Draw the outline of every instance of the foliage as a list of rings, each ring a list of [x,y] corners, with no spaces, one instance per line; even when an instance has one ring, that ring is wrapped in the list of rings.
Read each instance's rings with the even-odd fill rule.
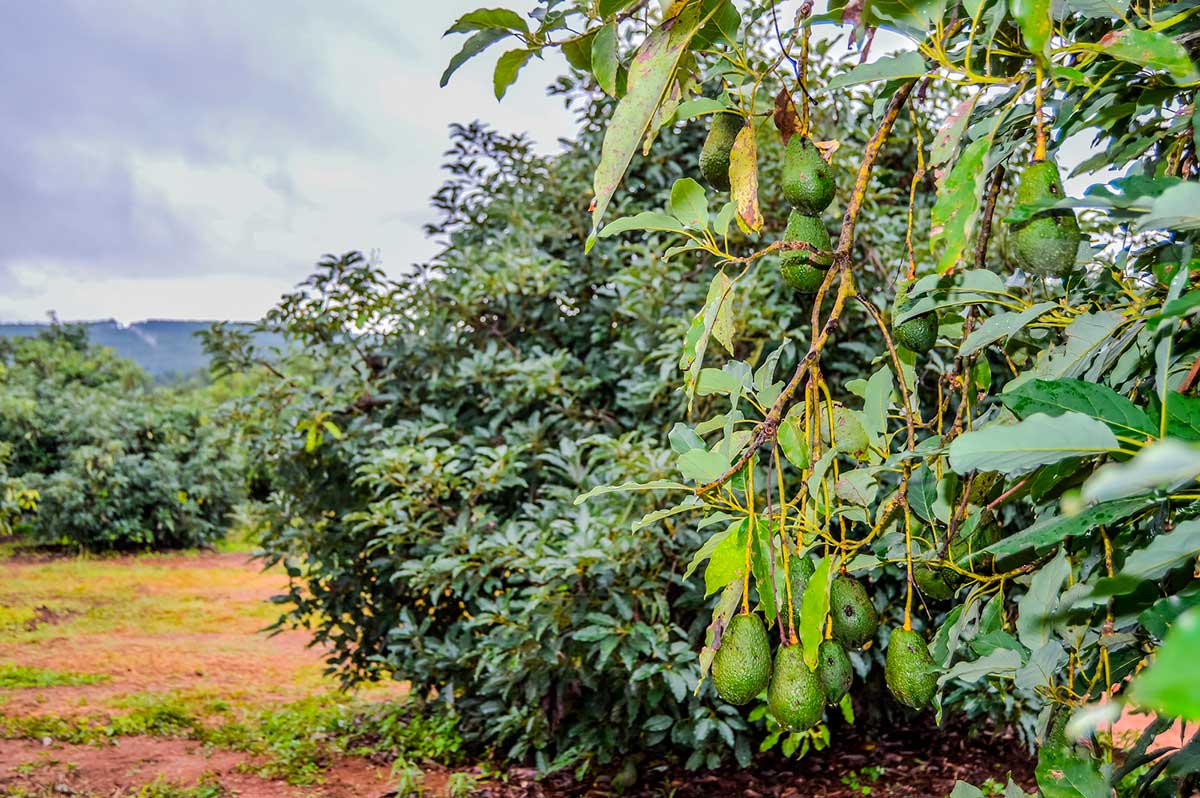
[[[697,556],[724,586],[701,662],[708,662],[736,605],[791,620],[788,556],[811,552],[873,584],[877,603],[907,630],[929,631],[939,675],[938,711],[951,701],[976,712],[990,700],[1040,747],[1037,777],[1042,795],[1071,798],[1108,794],[1114,785],[1146,795],[1187,794],[1200,773],[1195,736],[1182,751],[1145,752],[1152,735],[1139,742],[1123,765],[1110,737],[1095,731],[1140,694],[1159,713],[1152,729],[1192,710],[1162,667],[1151,666],[1130,698],[1125,679],[1145,666],[1175,624],[1182,629],[1161,653],[1164,662],[1189,649],[1193,622],[1175,619],[1197,600],[1200,399],[1195,394],[1200,351],[1195,331],[1200,129],[1196,98],[1200,11],[1193,2],[1161,5],[1050,0],[835,3],[819,17],[805,4],[790,25],[776,19],[781,4],[702,0],[655,3],[547,1],[528,20],[510,10],[482,9],[464,15],[449,31],[471,36],[446,75],[494,42],[516,44],[496,65],[497,96],[516,78],[516,65],[556,47],[619,100],[608,119],[596,169],[589,244],[634,230],[659,230],[662,253],[704,253],[712,284],[682,342],[679,383],[688,397],[722,397],[680,422],[670,434],[681,477],[676,504],[652,518],[702,518],[717,525]],[[747,346],[758,331],[732,309],[754,300],[780,247],[767,219],[784,216],[753,141],[833,133],[807,113],[861,83],[874,86],[876,131],[867,147],[855,147],[857,184],[846,194],[841,232],[816,299],[799,298],[796,309],[812,313],[811,336],[799,350]],[[666,216],[641,203],[619,216],[637,178],[626,170],[635,151],[655,147],[670,121],[694,113],[731,112],[748,120],[731,153],[731,200],[724,205],[685,178],[674,186],[688,200]],[[911,192],[934,200],[929,222],[908,216],[909,256],[886,263],[895,291],[871,285],[858,253],[877,233],[857,207],[882,185],[878,144],[898,135],[893,125],[910,114],[938,132],[917,140]],[[907,48],[824,79],[807,71],[806,52],[816,23],[838,23],[861,39],[880,26],[904,36]],[[1081,197],[1062,197],[1056,183],[1013,202],[1014,188],[1031,163],[1049,159],[1091,183]],[[893,346],[889,328],[934,310],[940,317],[938,345],[926,356]],[[839,446],[822,425],[850,412],[870,440],[866,452]],[[915,594],[914,563],[953,581],[949,604]],[[828,604],[809,587],[798,610],[801,629],[822,629]],[[1028,267],[1063,275],[1059,280],[1019,272],[1012,242],[1018,229],[1055,236],[1060,219],[1065,238],[1024,240],[1017,248]],[[832,358],[846,345],[858,347],[865,364],[855,380],[839,380]],[[748,58],[768,17],[783,52],[771,59]],[[929,91],[950,83],[963,94],[952,110],[926,103]],[[1096,144],[1085,158],[1073,157],[1068,139],[1086,131]],[[716,545],[730,523],[749,530],[742,547]],[[1086,236],[1072,264],[1076,208]],[[660,468],[644,473],[648,486],[669,487]],[[778,622],[781,642],[796,641],[791,623]],[[773,316],[781,329],[792,329],[794,311]],[[863,340],[855,332],[874,326],[885,340]],[[750,240],[726,240],[734,221]],[[1103,166],[1121,173],[1111,180],[1094,173]]]
[[[87,342],[84,330],[55,324],[37,337],[0,341],[0,363],[5,388],[0,396],[0,475],[4,481],[4,495],[0,505],[4,528],[25,534],[38,544],[68,544],[94,550],[146,548],[175,548],[209,543],[223,536],[228,515],[243,493],[238,451],[226,434],[208,416],[206,408],[185,395],[150,389],[148,377],[131,363]]]
[[[276,378],[233,409],[273,487],[264,546],[268,562],[283,562],[293,580],[284,623],[308,624],[335,653],[329,664],[347,679],[411,679],[414,694],[454,703],[465,738],[504,757],[531,758],[543,767],[579,766],[646,749],[682,749],[690,766],[715,765],[732,749],[746,763],[766,730],[696,688],[700,671],[694,656],[709,620],[702,588],[681,575],[703,533],[692,524],[642,517],[659,503],[654,493],[607,494],[577,508],[573,499],[596,485],[673,471],[675,455],[660,448],[665,433],[687,402],[668,382],[680,356],[673,342],[687,331],[689,309],[704,301],[708,280],[688,253],[666,262],[655,256],[662,239],[600,239],[586,255],[578,244],[588,230],[584,202],[610,103],[567,80],[559,86],[580,115],[581,133],[559,156],[537,156],[526,141],[472,126],[454,128],[447,167],[451,178],[433,200],[442,220],[430,231],[447,243],[439,258],[395,283],[358,254],[325,258],[309,282],[283,300],[260,327],[292,344],[278,359],[227,327],[214,328],[209,343],[221,370],[275,372]],[[635,158],[627,195],[614,203],[617,210],[670,205],[674,182],[692,167],[705,132],[702,123],[664,127],[650,158]],[[738,314],[748,333],[740,352],[766,351],[778,344],[780,324],[801,331],[807,320],[777,283],[763,280],[748,295]],[[880,232],[863,261],[882,264],[903,254],[904,222],[893,213],[902,191],[872,199],[864,210]],[[863,93],[848,93],[816,114],[848,142],[867,140]],[[900,175],[907,147],[888,148],[886,174]],[[846,349],[839,370],[852,375],[863,368],[854,349]],[[788,753],[810,748],[806,736],[784,737]],[[764,138],[761,152],[779,157],[782,147]],[[720,397],[698,397],[695,406],[709,410]],[[822,75],[837,68],[832,58],[820,57]],[[745,241],[734,227],[729,241]]]

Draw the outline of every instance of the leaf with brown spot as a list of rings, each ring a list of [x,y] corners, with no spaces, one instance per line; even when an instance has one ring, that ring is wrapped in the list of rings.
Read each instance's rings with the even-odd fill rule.
[[[730,154],[730,165],[729,170],[732,198],[737,208],[737,220],[740,228],[748,232],[757,232],[762,226],[764,221],[759,207],[757,163],[757,148],[753,121],[744,126],[737,136]]]
[[[801,121],[791,94],[785,86],[775,97],[774,121],[783,143],[787,144],[792,136],[800,131]]]

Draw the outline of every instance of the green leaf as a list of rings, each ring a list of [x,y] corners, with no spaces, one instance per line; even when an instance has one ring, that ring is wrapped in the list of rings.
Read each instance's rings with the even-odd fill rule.
[[[703,509],[705,506],[702,500],[696,496],[689,496],[676,506],[652,511],[647,513],[638,521],[632,525],[631,531],[636,532],[653,524],[665,518],[686,512]]]
[[[1021,643],[1031,651],[1037,651],[1049,641],[1052,630],[1050,619],[1058,609],[1062,588],[1072,569],[1064,551],[1060,550],[1054,558],[1034,574],[1027,592],[1018,602],[1017,634]]]
[[[891,80],[903,78],[914,78],[922,76],[929,70],[923,57],[917,51],[908,51],[894,55],[885,55],[872,62],[858,65],[849,71],[835,76],[825,86],[825,92],[835,92],[854,85],[881,80]]]
[[[743,583],[741,579],[733,579],[724,588],[711,617],[711,623],[706,627],[705,644],[699,656],[700,677],[694,692],[698,694],[711,666],[715,653],[715,649],[725,628],[736,611],[742,597]]]
[[[1011,14],[1018,24],[1025,44],[1034,56],[1043,61],[1052,33],[1051,0],[1010,0],[1009,6]]]
[[[622,11],[638,2],[638,0],[600,0],[598,7],[598,15],[602,18],[607,18]]]
[[[703,359],[710,336],[715,337],[728,349],[732,350],[732,320],[729,313],[728,302],[733,286],[727,275],[720,270],[711,281],[704,307],[694,318],[686,336],[679,366],[684,373],[685,388],[688,393],[690,409]]]
[[[1079,413],[1105,423],[1114,434],[1141,439],[1156,434],[1157,428],[1145,412],[1135,406],[1130,400],[1101,384],[1075,379],[1065,378],[1051,381],[1036,379],[1024,383],[1014,390],[1000,396],[1001,401],[1019,417],[1026,418],[1038,412],[1055,417],[1070,412]]]
[[[611,493],[656,490],[667,489],[692,491],[691,487],[685,484],[671,480],[660,479],[644,483],[632,482],[627,482],[617,485],[598,486],[577,497],[574,501],[574,505],[580,505],[589,499],[597,496]]]
[[[1169,717],[1178,717],[1186,721],[1200,721],[1200,692],[1196,688],[1195,666],[1200,660],[1200,609],[1193,609],[1178,618],[1167,635],[1152,665],[1134,680],[1131,689],[1132,701]]]
[[[1107,779],[1100,773],[1098,761],[1084,748],[1078,748],[1067,743],[1058,746],[1046,745],[1040,751],[1035,774],[1042,798],[1095,798],[1112,795],[1112,791]]]
[[[931,225],[930,248],[934,253],[941,244],[942,249],[937,266],[937,274],[943,274],[950,270],[958,261],[971,238],[980,206],[980,198],[984,181],[984,160],[991,146],[991,137],[976,140],[967,146],[938,191],[937,200],[931,213]]]
[[[730,463],[728,459],[717,453],[702,449],[694,449],[680,455],[677,459],[677,466],[683,477],[699,484],[706,483],[720,477],[729,467]]]
[[[939,686],[953,680],[957,680],[970,684],[976,683],[982,678],[989,676],[1011,677],[1021,665],[1021,657],[1019,653],[1010,649],[999,648],[986,655],[972,661],[962,661],[955,664],[938,677]]]
[[[959,149],[959,143],[968,126],[973,110],[984,92],[979,92],[958,104],[945,120],[932,141],[930,150],[929,167],[934,168],[948,162]]]
[[[704,188],[695,180],[691,178],[681,178],[675,182],[672,188],[670,199],[671,213],[686,227],[697,230],[707,229],[709,213],[707,198]]]
[[[684,233],[686,230],[677,219],[666,214],[646,211],[631,217],[620,217],[605,225],[599,234],[599,238],[606,238],[632,230],[646,230],[666,232]]]
[[[452,75],[466,62],[496,42],[511,35],[509,31],[495,28],[490,28],[476,33],[466,40],[461,50],[450,61],[439,81],[439,86],[444,88],[448,83]]]
[[[681,122],[698,116],[716,113],[722,111],[728,110],[728,104],[722,100],[706,97],[700,97],[682,102],[676,110],[675,119]]]
[[[1192,441],[1200,441],[1200,398],[1184,394],[1172,393],[1168,398],[1166,410],[1166,430],[1168,436],[1177,437]]]
[[[505,8],[490,9],[482,8],[467,13],[460,17],[443,35],[489,29],[503,29],[528,33],[528,27],[525,19],[516,12]]]
[[[498,60],[494,74],[494,89],[495,95],[498,100],[502,99],[508,88],[517,78],[519,71],[528,61],[533,54],[533,50],[523,49],[516,49],[504,53]]]
[[[1007,537],[982,551],[1000,556],[1019,553],[1028,549],[1045,549],[1057,544],[1068,537],[1081,535],[1098,526],[1116,523],[1157,503],[1153,497],[1141,496],[1102,503],[1074,515],[1053,516],[1041,519],[1033,525],[1022,531]]]
[[[609,23],[598,30],[592,40],[591,57],[591,68],[599,86],[607,94],[612,97],[617,97],[617,79],[619,64],[617,37],[617,27],[615,23]]]
[[[803,405],[794,405],[783,419],[777,431],[776,439],[785,457],[793,466],[802,471],[808,467],[811,461],[809,449],[804,434]]]
[[[829,609],[829,595],[833,569],[833,563],[830,555],[826,554],[817,565],[813,574],[805,588],[800,609],[800,623],[799,636],[804,649],[804,659],[809,668],[815,670],[818,659],[818,649],[824,637],[825,624]]]
[[[759,602],[768,624],[775,622],[779,607],[783,602],[784,579],[781,560],[779,562],[780,579],[776,583],[775,576],[777,571],[771,530],[768,523],[759,516],[752,528],[753,539],[751,551],[752,572],[758,592]]]
[[[1136,226],[1139,231],[1154,229],[1167,229],[1185,231],[1200,229],[1200,184],[1193,181],[1186,181],[1173,186],[1154,199],[1149,210],[1138,221]]]
[[[706,597],[721,589],[734,580],[740,580],[744,578],[747,521],[744,519],[731,525],[726,534],[713,549],[705,573]]]
[[[678,62],[698,27],[698,10],[690,6],[683,13],[664,22],[647,36],[632,59],[627,80],[627,92],[618,104],[608,123],[593,181],[594,196],[592,214],[593,237],[589,241],[589,249],[613,195],[635,153],[670,82]]]
[[[1115,579],[1128,584],[1131,580],[1159,580],[1171,571],[1195,560],[1200,553],[1200,521],[1191,520],[1179,523],[1172,532],[1155,536],[1148,546],[1130,553]]]
[[[732,523],[724,530],[715,533],[697,550],[683,576],[684,580],[688,579],[704,561],[709,559],[721,543],[732,534],[736,532],[742,521],[738,520]]]
[[[1100,40],[1099,45],[1106,54],[1116,59],[1154,70],[1166,71],[1178,83],[1186,83],[1197,79],[1197,72],[1185,48],[1169,36],[1158,32],[1130,27],[1119,30],[1110,32]]]
[[[950,466],[960,474],[973,470],[996,471],[1012,476],[1026,473],[1037,467],[1073,457],[1093,456],[1119,450],[1118,441],[1106,425],[1082,413],[1070,412],[1055,417],[1040,413],[1034,414],[1014,425],[995,424],[959,436],[949,445]]]
[[[1001,339],[1009,337],[1040,317],[1045,313],[1058,307],[1058,302],[1046,301],[1032,306],[1023,311],[1005,311],[989,317],[962,342],[958,353],[960,357],[968,356]]]
[[[1084,484],[1081,490],[1082,499],[1093,503],[1139,495],[1161,488],[1175,489],[1200,477],[1200,449],[1176,439],[1167,439],[1153,443],[1142,450],[1132,459],[1123,463],[1109,463],[1097,470]]]

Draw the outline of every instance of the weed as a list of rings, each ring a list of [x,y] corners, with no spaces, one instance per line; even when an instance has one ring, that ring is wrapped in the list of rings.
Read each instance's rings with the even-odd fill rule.
[[[475,790],[478,786],[479,782],[479,778],[473,774],[466,772],[455,772],[450,775],[447,781],[445,789],[445,794],[446,798],[468,798]]]
[[[856,771],[852,770],[842,775],[841,779],[842,783],[852,790],[864,796],[870,796],[873,791],[872,785],[879,780],[883,773],[883,769],[875,766],[868,766]]]
[[[424,775],[420,768],[403,758],[398,758],[392,766],[393,794],[399,798],[420,798],[424,793]]]
[[[160,775],[154,782],[143,785],[136,794],[137,798],[223,798],[229,794],[214,773],[209,772],[202,775],[195,785],[186,787],[180,783],[167,780]]]
[[[43,688],[61,686],[75,686],[96,684],[108,680],[109,676],[102,674],[88,674],[17,665],[12,663],[0,663],[0,689]]]

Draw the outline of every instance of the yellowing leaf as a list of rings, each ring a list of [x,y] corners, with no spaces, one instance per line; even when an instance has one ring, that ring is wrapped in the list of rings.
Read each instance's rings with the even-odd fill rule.
[[[746,124],[738,134],[731,151],[729,172],[732,198],[737,207],[737,221],[743,230],[756,232],[761,229],[764,221],[759,207],[758,194],[757,149],[753,124]]]

